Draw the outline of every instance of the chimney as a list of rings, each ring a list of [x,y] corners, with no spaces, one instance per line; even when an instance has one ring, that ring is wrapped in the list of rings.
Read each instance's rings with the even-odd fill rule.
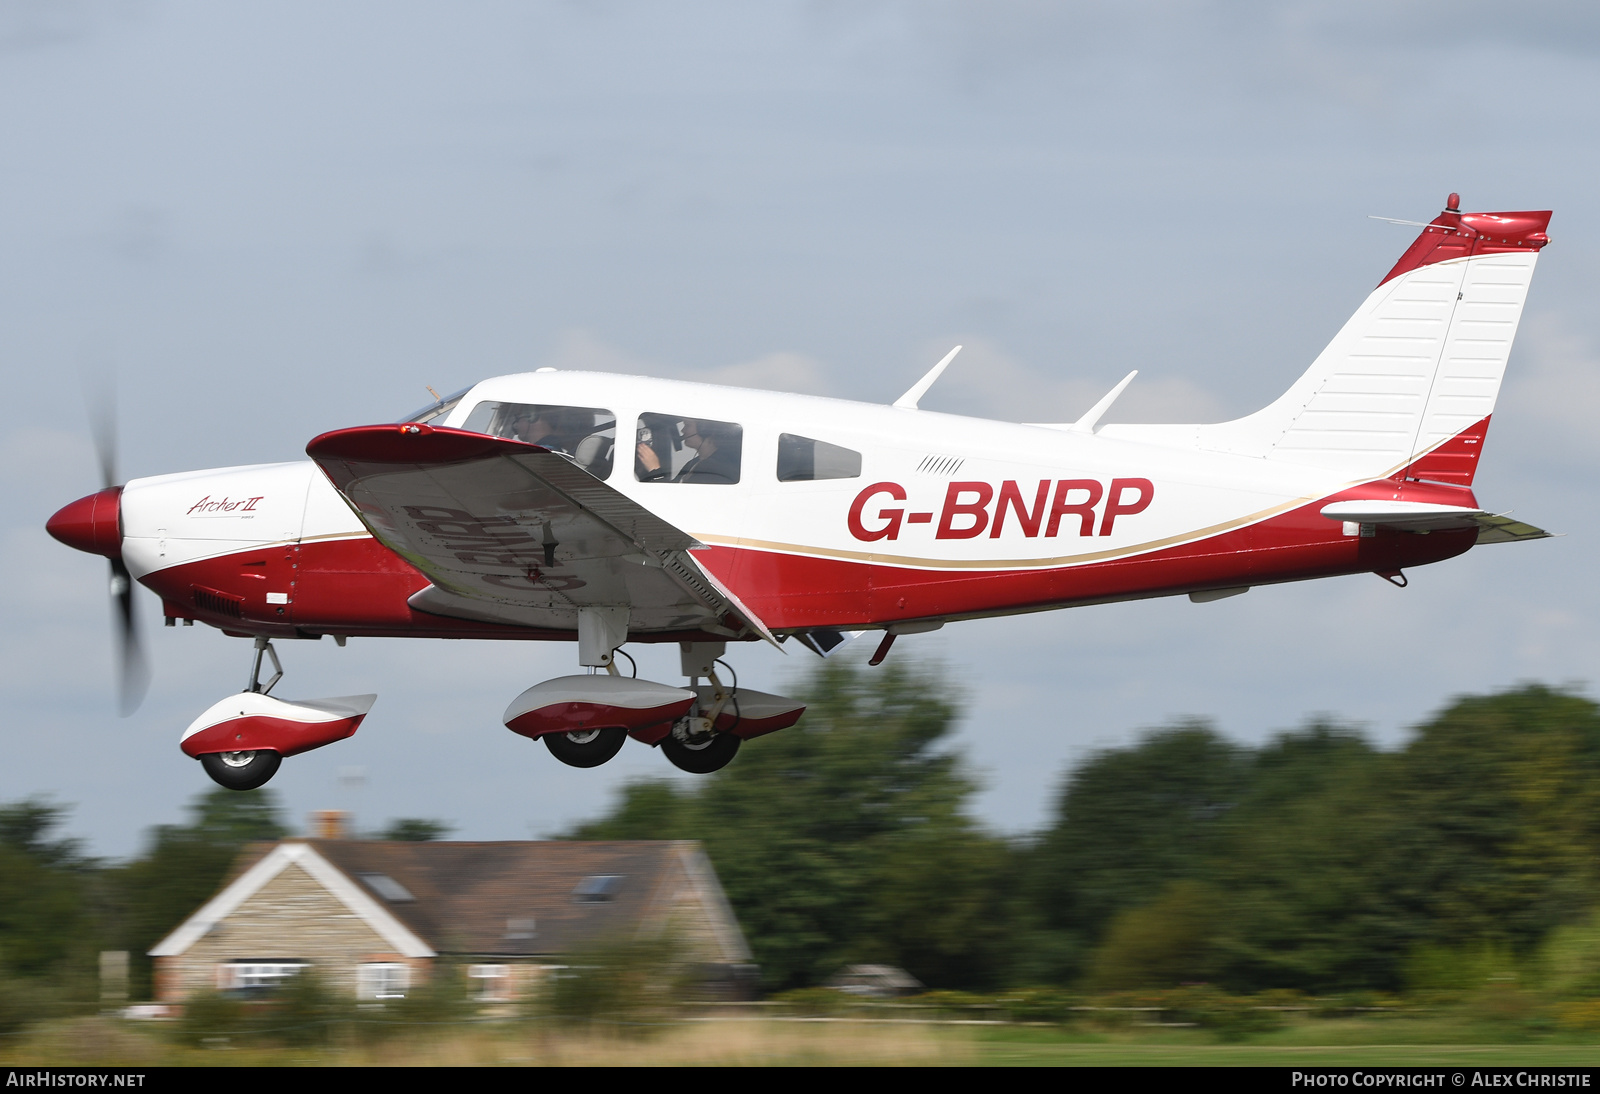
[[[309,829],[313,838],[317,839],[336,840],[348,838],[349,823],[350,815],[347,811],[335,809],[315,810],[310,815]]]

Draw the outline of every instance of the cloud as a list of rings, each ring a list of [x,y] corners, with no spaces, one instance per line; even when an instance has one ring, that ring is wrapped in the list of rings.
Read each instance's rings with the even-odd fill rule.
[[[716,384],[816,395],[830,394],[832,390],[826,367],[816,359],[797,352],[774,352],[752,360],[718,367],[685,377]]]
[[[662,375],[662,368],[657,363],[635,356],[583,329],[569,329],[561,333],[555,347],[546,360],[547,366],[565,370],[594,371],[646,375]]]
[[[1600,367],[1600,356],[1591,333],[1574,330],[1569,318],[1559,313],[1545,313],[1525,318],[1494,415],[1496,430],[1526,441],[1518,450],[1556,458],[1575,455],[1590,459],[1600,455]]]
[[[685,367],[636,356],[582,328],[564,331],[546,362],[555,368],[662,377],[704,383],[825,396],[834,392],[827,365],[815,358],[794,351],[775,351],[750,360],[709,367]]]
[[[145,5],[112,3],[108,0],[11,0],[0,7],[0,55],[19,54],[78,45],[91,39],[108,25],[118,26],[140,20],[145,12]]]
[[[1122,376],[1070,376],[1019,360],[989,340],[971,337],[959,340],[964,349],[921,403],[922,408],[1013,421],[1055,422],[1074,421],[1095,404]],[[1161,377],[1142,371],[1102,420],[1109,422],[1211,422],[1226,418],[1220,400],[1185,377]],[[929,343],[928,358],[930,364],[948,351],[944,343]]]

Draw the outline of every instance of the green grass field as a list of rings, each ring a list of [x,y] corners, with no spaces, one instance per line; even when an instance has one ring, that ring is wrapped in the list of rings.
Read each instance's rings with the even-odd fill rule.
[[[1203,1030],[1132,1028],[1112,1031],[1070,1027],[952,1024],[899,1021],[740,1019],[700,1020],[630,1031],[620,1036],[580,1031],[546,1022],[421,1026],[386,1041],[294,1049],[222,1039],[200,1047],[179,1044],[168,1026],[95,1017],[50,1023],[0,1043],[0,1066],[590,1066],[604,1064],[630,1066],[907,1066],[1331,1066],[1423,1065],[1450,1066],[1600,1066],[1600,1037],[1544,1033],[1450,1017],[1388,1018],[1375,1019],[1305,1019],[1241,1043],[1219,1043]]]

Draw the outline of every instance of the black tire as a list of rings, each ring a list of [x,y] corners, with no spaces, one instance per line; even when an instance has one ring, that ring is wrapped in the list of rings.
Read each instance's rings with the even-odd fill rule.
[[[235,752],[203,754],[199,758],[208,776],[219,785],[228,789],[239,791],[253,790],[262,786],[270,780],[279,768],[282,758],[277,752],[266,750],[257,750],[252,752]]]
[[[617,755],[627,738],[626,730],[620,727],[606,727],[570,733],[548,733],[540,738],[555,758],[566,765],[579,768],[595,768],[607,762]]]
[[[690,745],[670,735],[662,739],[660,748],[670,762],[681,770],[696,774],[708,774],[724,767],[734,758],[741,744],[741,738],[728,733],[716,733],[703,743]]]

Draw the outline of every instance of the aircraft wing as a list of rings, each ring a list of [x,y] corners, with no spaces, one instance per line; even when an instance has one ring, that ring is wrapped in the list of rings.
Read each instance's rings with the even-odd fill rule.
[[[418,611],[497,623],[576,631],[579,608],[627,608],[630,632],[704,631],[733,638],[754,633],[775,642],[763,623],[688,554],[697,541],[556,452],[516,440],[408,423],[338,430],[315,438],[306,449],[375,537],[422,572],[433,583],[408,601]]]
[[[1456,529],[1479,528],[1477,544],[1512,542],[1550,537],[1552,533],[1506,516],[1466,507],[1440,504],[1374,500],[1333,502],[1319,511],[1329,519],[1362,524],[1368,524],[1415,532]]]

